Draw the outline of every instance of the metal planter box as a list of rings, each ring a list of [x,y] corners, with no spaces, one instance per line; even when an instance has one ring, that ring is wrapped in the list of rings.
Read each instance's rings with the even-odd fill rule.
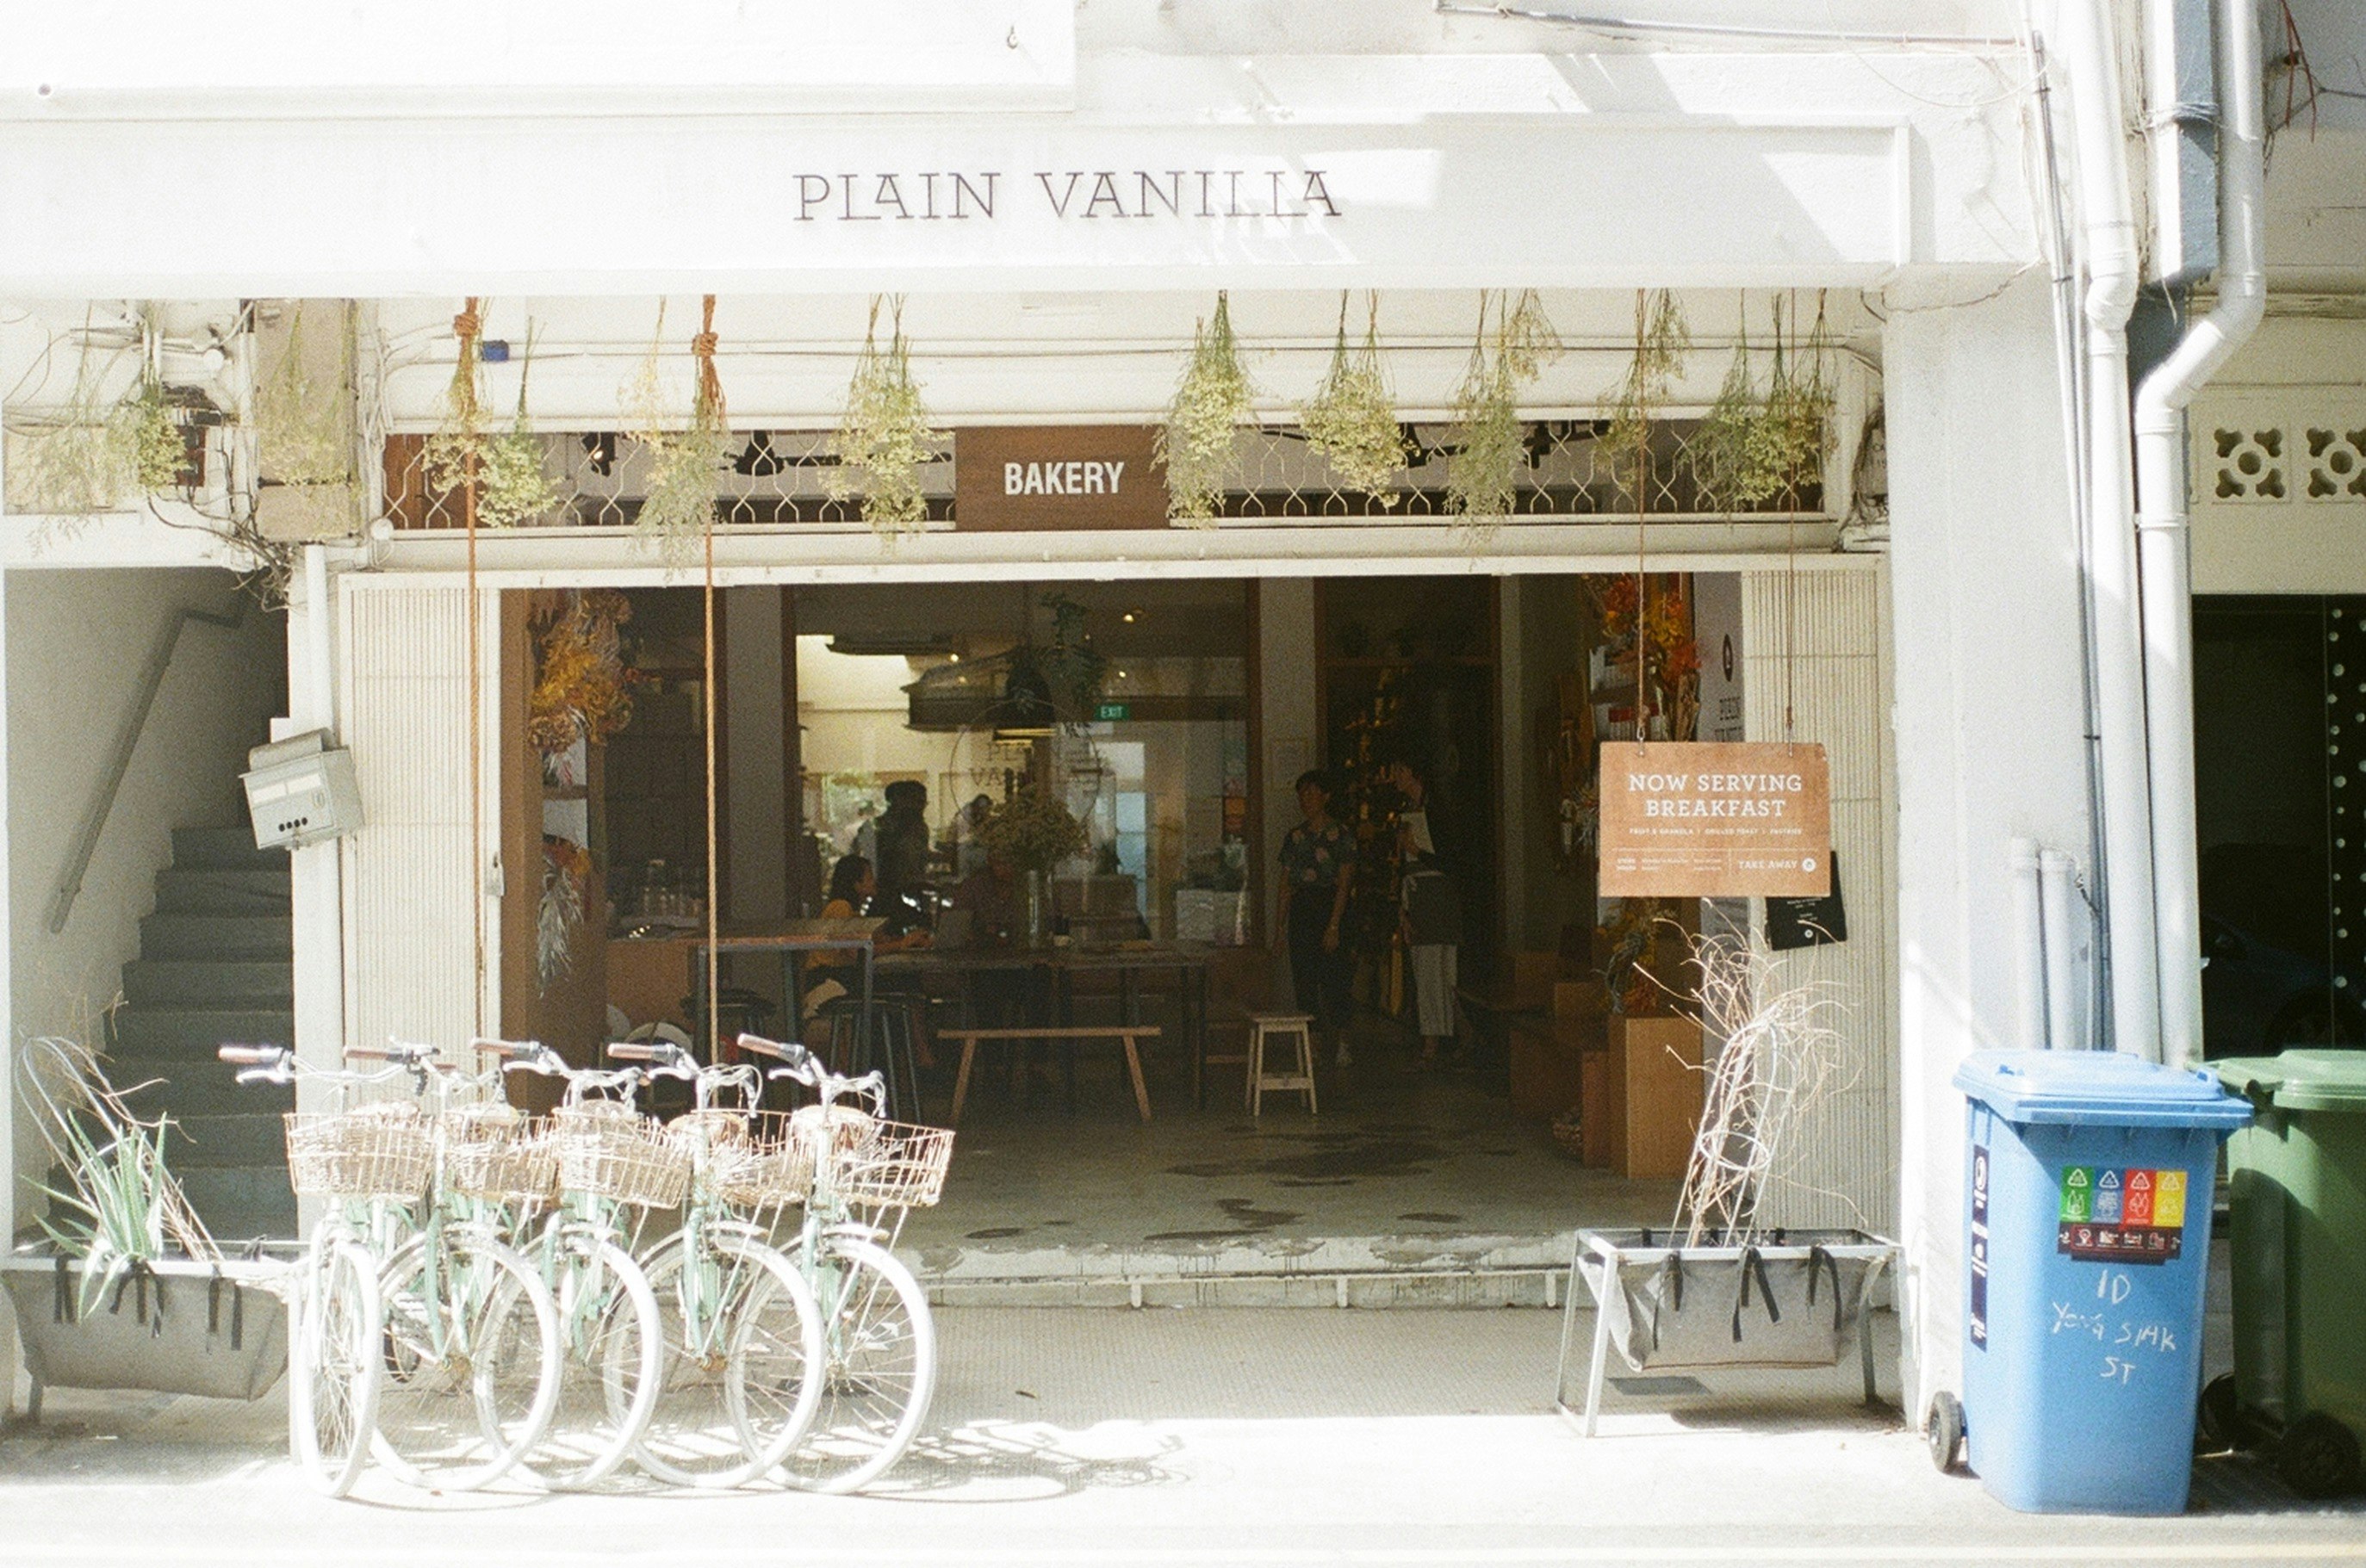
[[[110,1286],[83,1312],[79,1266],[51,1257],[17,1255],[0,1260],[0,1278],[11,1300],[32,1388],[29,1413],[38,1417],[44,1388],[126,1389],[252,1401],[268,1393],[286,1369],[289,1315],[281,1294],[287,1266],[276,1260],[158,1261],[141,1277],[128,1276]]]
[[[1874,1284],[1897,1254],[1895,1243],[1857,1230],[1778,1230],[1765,1242],[1750,1246],[1678,1247],[1666,1230],[1580,1230],[1571,1266],[1594,1295],[1597,1313],[1583,1419],[1586,1436],[1594,1433],[1607,1356],[1611,1348],[1637,1372],[1728,1369],[1820,1369],[1838,1366],[1853,1339],[1858,1349],[1866,1402],[1875,1399],[1873,1350],[1865,1317]],[[1574,1277],[1566,1305],[1556,1399],[1562,1408],[1578,1308]]]

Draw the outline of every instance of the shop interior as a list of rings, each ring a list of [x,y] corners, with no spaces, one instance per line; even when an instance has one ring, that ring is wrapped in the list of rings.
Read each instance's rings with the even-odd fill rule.
[[[1736,577],[1469,574],[1264,582],[1234,578],[729,587],[715,594],[712,659],[699,587],[512,595],[513,678],[530,715],[537,693],[611,640],[625,679],[592,738],[548,755],[525,743],[508,831],[540,835],[546,894],[528,964],[505,964],[510,1007],[571,1046],[657,1028],[704,1045],[708,892],[728,948],[716,958],[715,1023],[857,1053],[901,1079],[902,1113],[942,1124],[961,1092],[962,1156],[941,1207],[915,1215],[907,1238],[985,1278],[1025,1273],[1029,1259],[1087,1249],[1194,1255],[1362,1237],[1438,1256],[1564,1236],[1572,1223],[1664,1223],[1693,1130],[1703,1043],[1684,1013],[1685,935],[1701,925],[1698,901],[1598,901],[1592,839],[1597,746],[1636,734],[1639,582],[1647,725],[1654,738],[1738,738],[1739,701],[1703,675],[1696,640],[1739,641]],[[1315,1094],[1268,1092],[1252,1116],[1241,1061],[1256,1012],[1301,1010],[1274,914],[1284,835],[1301,822],[1300,775],[1321,774],[1352,866],[1335,958],[1350,998],[1346,1029],[1314,1028]],[[1459,926],[1449,1038],[1428,1064],[1402,889],[1414,858],[1448,879]],[[858,1037],[859,969],[847,951],[784,951],[762,940],[851,910],[875,924],[873,1021]],[[1125,1024],[1156,1029],[1137,1038],[1143,1096],[1114,1038],[979,1042],[964,1085],[959,1028]],[[1075,827],[1048,847],[1023,830],[1048,804]]]

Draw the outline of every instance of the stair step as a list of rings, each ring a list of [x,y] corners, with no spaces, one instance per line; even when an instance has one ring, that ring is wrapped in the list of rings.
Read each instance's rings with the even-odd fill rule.
[[[230,827],[186,827],[174,830],[172,864],[177,868],[284,868],[287,863],[286,849],[258,849],[250,826]]]
[[[195,1055],[148,1056],[118,1051],[107,1063],[109,1077],[137,1114],[146,1117],[167,1111],[177,1120],[254,1114],[275,1114],[295,1108],[293,1086],[237,1083],[233,1066]]]
[[[245,1002],[294,1002],[293,964],[291,959],[142,959],[125,964],[121,980],[122,991],[132,1006],[219,1006]]]
[[[284,1167],[257,1165],[191,1168],[182,1177],[183,1189],[198,1215],[224,1251],[234,1253],[242,1243],[257,1237],[281,1239],[297,1236],[297,1204]]]
[[[294,1040],[294,1018],[290,1008],[144,1008],[130,1005],[113,1015],[114,1052],[119,1056],[201,1059],[213,1068],[224,1065],[213,1059],[216,1047],[226,1043],[286,1046]]]
[[[147,915],[141,922],[141,958],[150,959],[288,958],[292,952],[292,922],[288,914],[200,913],[164,912]]]
[[[290,874],[284,867],[277,868],[166,868],[156,878],[156,910],[169,913],[256,914],[288,913],[291,908]]]
[[[231,1114],[175,1115],[174,1132],[166,1146],[166,1165],[175,1173],[200,1169],[229,1167],[285,1167],[285,1125],[279,1111],[265,1109]],[[244,1091],[258,1107],[272,1103],[260,1087],[251,1086]]]

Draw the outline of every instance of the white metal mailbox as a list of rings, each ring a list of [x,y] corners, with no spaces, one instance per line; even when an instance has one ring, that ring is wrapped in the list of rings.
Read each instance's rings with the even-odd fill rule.
[[[258,848],[299,847],[347,834],[362,825],[362,808],[351,751],[330,745],[326,731],[314,731],[254,748],[249,755],[250,770],[242,776]]]

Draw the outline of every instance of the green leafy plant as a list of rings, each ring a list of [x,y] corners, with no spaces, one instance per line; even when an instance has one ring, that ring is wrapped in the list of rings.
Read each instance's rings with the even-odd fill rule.
[[[1345,488],[1368,493],[1383,509],[1393,508],[1398,499],[1396,477],[1410,454],[1381,359],[1377,333],[1377,294],[1368,296],[1368,326],[1362,342],[1351,349],[1346,330],[1348,295],[1342,291],[1338,330],[1330,366],[1315,395],[1301,410],[1301,423],[1309,447],[1324,458]]]
[[[947,435],[931,427],[921,393],[910,372],[909,345],[901,330],[902,296],[888,302],[892,335],[884,350],[876,341],[883,299],[873,297],[864,344],[850,384],[846,408],[828,446],[838,464],[827,482],[829,495],[841,503],[860,492],[863,521],[884,536],[913,530],[927,521],[928,499],[921,477],[922,466],[935,460]]]
[[[1491,531],[1512,513],[1521,471],[1527,460],[1519,405],[1521,393],[1561,351],[1560,342],[1533,290],[1516,296],[1482,291],[1479,327],[1463,379],[1451,404],[1453,455],[1448,462],[1446,510],[1463,529]],[[1495,326],[1487,325],[1492,303]]]
[[[1608,427],[1602,438],[1621,491],[1637,512],[1649,512],[1653,465],[1649,447],[1652,426],[1673,398],[1690,345],[1689,331],[1680,308],[1668,291],[1637,291],[1635,347],[1624,378],[1600,408]]]
[[[1021,871],[1049,873],[1062,861],[1082,851],[1087,842],[1086,831],[1060,800],[1031,784],[1020,787],[1007,801],[995,809],[976,830],[977,841],[991,854],[1002,856]]]
[[[705,306],[707,327],[692,343],[700,365],[689,420],[684,426],[669,414],[663,388],[660,359],[664,320],[662,301],[652,343],[639,369],[623,391],[627,432],[648,454],[649,463],[636,528],[645,539],[656,541],[669,567],[684,568],[695,558],[699,543],[715,522],[715,476],[725,458],[729,436],[727,414],[713,363],[712,296]]]
[[[1169,521],[1189,526],[1211,525],[1217,516],[1233,467],[1237,428],[1253,417],[1256,390],[1243,367],[1229,314],[1228,295],[1220,291],[1212,319],[1196,323],[1192,353],[1155,442],[1155,458],[1167,471]]]

